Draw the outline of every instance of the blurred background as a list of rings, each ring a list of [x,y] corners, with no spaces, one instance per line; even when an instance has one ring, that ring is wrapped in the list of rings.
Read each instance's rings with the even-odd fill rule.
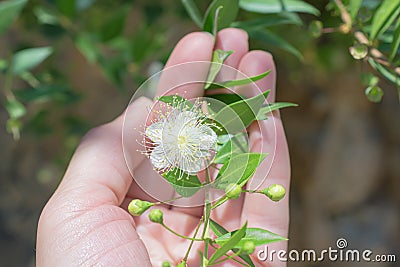
[[[353,1],[361,4],[354,14],[350,1],[342,1],[354,20],[350,24],[344,20],[339,1],[297,1],[301,8],[281,7],[281,1],[265,0],[255,13],[250,1],[240,1],[240,11],[233,25],[249,30],[251,49],[264,49],[273,53],[278,72],[277,100],[298,103],[300,107],[281,110],[289,144],[292,167],[290,249],[324,249],[334,246],[338,238],[346,238],[350,248],[369,249],[376,253],[395,254],[398,262],[400,255],[400,166],[400,122],[398,59],[398,47],[387,66],[377,59],[389,73],[374,65],[373,55],[366,54],[376,48],[389,57],[397,35],[400,7],[395,5],[394,27],[390,24],[366,49],[358,44],[354,32],[363,29],[370,36],[369,27],[374,24],[374,15],[383,1]],[[148,76],[160,70],[177,41],[189,32],[201,30],[191,18],[179,0],[148,1],[144,0],[70,0],[9,0],[0,2],[0,90],[0,173],[0,261],[3,266],[34,266],[37,221],[42,208],[59,183],[74,150],[87,130],[111,120],[124,110],[133,93]],[[296,262],[288,266],[364,266],[364,263],[339,262],[305,263]],[[211,1],[194,1],[203,15]],[[396,263],[372,263],[368,266],[397,266]],[[356,53],[348,51],[356,44]]]

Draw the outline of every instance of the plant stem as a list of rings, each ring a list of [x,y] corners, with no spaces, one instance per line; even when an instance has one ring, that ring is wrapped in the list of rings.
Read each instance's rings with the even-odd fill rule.
[[[209,232],[208,234],[209,228],[208,230],[211,211],[211,203],[209,199],[209,192],[207,188],[206,189],[206,195],[204,211],[204,225],[202,234],[202,238],[204,241],[204,252],[203,257],[205,257],[206,261],[203,260],[203,266],[207,266],[208,264],[208,249],[210,241],[209,236],[208,238]],[[207,168],[206,171],[206,183],[210,183],[210,177],[209,168]]]
[[[218,261],[216,261],[212,264],[215,265],[213,264],[218,264],[228,260],[232,260],[244,266],[250,267],[250,265],[248,265],[248,264],[241,261],[237,259],[235,259],[236,256],[240,256],[239,255],[235,253],[236,254],[229,255],[225,254],[226,256],[226,257]]]
[[[5,80],[3,90],[7,100],[10,101],[12,101],[16,99],[15,96],[12,91],[13,79],[12,66],[13,63],[11,62],[10,66],[9,66],[5,75]]]
[[[190,244],[183,259],[183,261],[185,261],[186,262],[190,252],[194,243],[194,240],[191,240]],[[199,230],[204,218],[204,216],[202,216],[196,228],[194,233],[193,238],[196,238],[196,236]]]
[[[242,192],[253,193],[257,193],[260,191],[256,190],[250,190],[244,189],[246,190],[242,190]]]
[[[182,235],[178,233],[164,224],[165,223],[161,223],[161,224],[165,229],[178,236],[179,237],[189,240],[196,241],[204,241],[203,237],[202,239],[200,239],[193,238],[186,236]]]
[[[239,260],[232,257],[233,258],[225,258],[224,260],[220,261],[218,261],[212,264],[216,264],[226,260],[231,259],[236,262],[244,266],[251,267],[251,266],[246,263],[243,262]],[[209,244],[215,249],[218,249],[218,247],[216,247],[213,243]],[[228,257],[230,257],[230,255],[226,254],[224,254]],[[236,254],[235,254],[235,256],[240,256]]]

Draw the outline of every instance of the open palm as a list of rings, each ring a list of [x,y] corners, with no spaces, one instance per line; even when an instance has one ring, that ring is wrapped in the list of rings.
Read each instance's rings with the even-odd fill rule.
[[[39,221],[37,237],[37,266],[161,266],[163,261],[169,261],[174,265],[180,261],[189,245],[188,241],[180,239],[148,220],[147,216],[141,216],[134,219],[126,210],[127,203],[134,198],[151,199],[133,180],[125,163],[122,144],[123,115],[113,121],[90,131],[83,139],[74,156],[61,183],[43,210]],[[225,29],[218,33],[217,40],[214,48],[214,37],[207,33],[192,33],[184,37],[176,46],[167,63],[166,68],[181,63],[196,61],[210,61],[213,49],[234,50],[233,54],[227,59],[226,64],[250,76],[271,70],[271,74],[256,83],[262,90],[271,89],[269,101],[275,98],[275,68],[271,55],[262,51],[248,51],[248,38],[244,31],[236,29]],[[236,229],[247,220],[250,227],[263,227],[286,237],[288,228],[288,197],[277,203],[273,203],[260,194],[248,194],[219,207],[213,211],[212,218],[230,230]],[[263,187],[273,183],[279,183],[289,188],[290,167],[288,152],[283,128],[278,113],[273,113],[274,120],[266,120],[250,127],[250,146],[252,150],[258,147],[270,152],[275,151],[274,157],[267,157],[263,164],[267,178]],[[202,207],[194,208],[183,208],[168,206],[162,206],[165,224],[185,235],[192,235],[203,211]],[[132,129],[145,123],[147,108],[153,103],[150,99],[140,98],[131,104],[130,108],[138,111],[134,119],[130,119],[125,126]],[[151,163],[144,157],[138,156],[133,167],[137,175],[148,173]],[[196,243],[187,262],[191,266],[199,266],[199,258]],[[185,93],[188,98],[201,96],[205,93],[201,87],[193,87]],[[254,256],[254,262],[260,266],[279,266],[285,264],[280,262],[261,262]],[[269,246],[270,249],[286,249],[286,244],[282,242]],[[167,87],[162,85],[158,89],[158,95],[166,93]],[[245,95],[250,96],[256,92],[246,87]],[[167,81],[175,77],[161,77]],[[235,266],[230,262],[222,266]],[[272,167],[269,171],[266,166],[270,166],[273,160]],[[235,77],[223,77],[230,80]],[[164,193],[173,195],[173,191]]]

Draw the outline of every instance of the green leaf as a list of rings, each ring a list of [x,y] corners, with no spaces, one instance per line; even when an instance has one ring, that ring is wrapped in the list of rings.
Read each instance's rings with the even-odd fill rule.
[[[267,71],[258,75],[242,79],[229,81],[215,82],[212,83],[207,89],[211,90],[212,89],[225,88],[229,88],[231,87],[244,85],[252,83],[262,79],[263,78],[269,75],[270,71],[270,70]]]
[[[312,14],[316,16],[320,15],[320,11],[313,6],[303,1],[297,0],[267,0],[269,1],[263,0],[240,0],[239,3],[240,8],[244,9],[244,10],[252,12],[265,14],[272,13],[278,13],[286,11],[288,12],[292,12],[307,13]]]
[[[189,197],[193,195],[199,190],[202,188],[202,184],[199,180],[197,176],[198,175],[190,175],[183,172],[182,170],[176,168],[174,169],[169,171],[161,175],[173,186],[177,193],[184,197]]]
[[[268,45],[274,46],[286,51],[292,54],[301,60],[303,58],[301,53],[300,53],[298,49],[297,49],[285,40],[270,31],[266,30],[252,30],[248,31],[248,33],[251,38],[254,38],[263,42],[267,44]]]
[[[400,0],[384,0],[375,13],[373,17],[372,22],[370,34],[370,40],[372,41],[376,39],[379,35],[387,30],[387,29],[395,19],[400,13]]]
[[[178,95],[167,95],[159,97],[158,96],[158,100],[163,102],[175,108],[184,108],[186,109],[191,108],[193,107],[193,103],[186,99]]]
[[[242,247],[245,242],[249,241],[254,242],[255,246],[258,246],[268,244],[275,242],[284,241],[289,239],[286,238],[271,232],[270,231],[258,228],[248,228],[247,227],[245,236],[235,245],[235,248],[238,248]],[[228,242],[232,236],[232,233],[227,233],[215,239],[216,243],[222,246]]]
[[[56,5],[59,11],[64,15],[71,18],[75,16],[76,12],[76,0],[56,0]],[[81,0],[77,0],[79,1]]]
[[[230,250],[236,246],[236,244],[240,242],[241,240],[245,235],[246,234],[247,222],[240,228],[240,229],[231,235],[231,236],[221,247],[217,249],[211,257],[209,261],[209,265],[213,264],[216,261],[223,256]]]
[[[216,122],[220,123],[224,129],[218,134],[223,134],[228,133],[233,134],[241,131],[248,127],[256,118],[256,116],[263,104],[270,91],[268,90],[263,93],[251,98],[242,100],[231,104],[222,108],[213,118]]]
[[[379,80],[379,78],[371,73],[367,72],[369,73],[361,73],[360,76],[361,83],[365,86],[374,86],[378,84]]]
[[[104,23],[101,29],[100,36],[101,34],[101,40],[104,41],[108,41],[120,35],[123,31],[125,25],[126,17],[128,9],[124,8],[122,8],[116,12]]]
[[[18,16],[23,8],[27,2],[27,0],[9,0],[7,1],[2,1],[0,4],[0,34],[1,34],[7,30],[8,28]]]
[[[26,110],[23,104],[18,101],[19,100],[13,99],[15,100],[10,100],[5,103],[5,107],[8,112],[11,119],[18,119],[25,115],[26,114]]]
[[[59,20],[58,17],[49,10],[44,8],[40,6],[38,6],[34,8],[34,13],[38,20],[41,24],[57,25],[59,24]]]
[[[352,0],[350,1],[349,2],[349,6],[348,6],[350,13],[351,18],[354,23],[354,21],[360,9],[362,2],[362,0]]]
[[[230,158],[242,152],[246,152],[249,150],[247,141],[244,137],[244,135],[240,133],[240,134],[233,136],[225,143],[219,148],[213,160],[213,163],[218,164],[223,164],[227,162]]]
[[[219,94],[207,95],[207,99],[208,98],[214,99],[223,103],[227,105],[231,104],[235,102],[241,101],[241,100],[245,99],[245,97],[238,94],[233,93],[231,94]]]
[[[218,237],[222,236],[228,233],[230,232],[228,231],[223,227],[216,222],[214,220],[210,219],[210,227],[214,234]]]
[[[100,54],[98,49],[95,44],[90,35],[86,34],[81,34],[77,36],[77,37],[74,41],[75,45],[82,54],[86,59],[88,62],[92,64],[98,61],[100,57]]]
[[[197,26],[202,27],[202,18],[199,10],[198,9],[198,8],[193,0],[181,0],[182,3],[190,17],[195,23]]]
[[[268,118],[267,114],[275,110],[280,109],[287,107],[293,107],[298,106],[297,104],[286,102],[278,102],[274,103],[271,103],[261,107],[256,117],[257,120],[264,120]]]
[[[94,3],[97,1],[95,0],[78,0],[76,3],[76,9],[80,11],[82,11],[88,8]]]
[[[209,88],[209,87],[216,77],[220,71],[223,65],[222,65],[225,61],[233,52],[232,50],[228,51],[224,51],[218,49],[213,52],[212,63],[208,74],[207,81],[206,86],[205,84],[205,89]]]
[[[393,73],[382,65],[375,61],[374,59],[370,58],[368,60],[369,64],[383,76],[388,80],[398,86],[400,86],[400,76]]]
[[[224,28],[228,27],[236,18],[239,10],[238,0],[214,0],[209,6],[206,12],[203,23],[203,30],[212,33],[216,30],[217,31]],[[217,13],[217,18],[215,17]]]
[[[210,227],[214,234],[218,237],[219,237],[230,232],[216,222],[211,219],[210,220]],[[238,255],[238,256],[252,267],[256,267],[255,266],[251,259],[249,255],[243,254],[242,255]],[[240,250],[235,248],[231,250],[235,253],[236,253]]]
[[[35,88],[30,88],[25,90],[21,90],[15,91],[16,96],[23,101],[28,103],[31,102],[44,102],[52,100],[52,101],[67,102],[71,102],[77,99],[79,97],[72,92],[69,88],[65,86],[49,85],[45,85]]]
[[[18,140],[20,137],[20,131],[22,127],[22,122],[18,119],[13,118],[9,118],[6,123],[6,128],[7,132],[12,134],[14,140]]]
[[[264,160],[267,154],[252,153],[241,153],[230,158],[230,160],[224,164],[218,174],[214,184],[216,188],[224,190],[229,184],[235,183],[243,187],[251,177],[252,177],[260,163]]]
[[[399,52],[400,40],[400,18],[399,18],[396,24],[392,42],[391,47],[389,59],[390,61],[394,61],[393,60],[398,52]]]
[[[14,54],[13,58],[12,69],[13,74],[17,75],[22,73],[22,72],[30,70],[34,68],[46,59],[53,51],[54,50],[50,47],[41,47],[37,48],[30,48],[19,51],[18,52]]]
[[[272,14],[264,15],[263,17],[251,20],[242,21],[238,21],[231,23],[231,27],[240,28],[246,30],[252,29],[256,29],[268,27],[279,25],[287,24],[302,25],[303,23],[299,16],[297,14],[284,12],[285,13]]]

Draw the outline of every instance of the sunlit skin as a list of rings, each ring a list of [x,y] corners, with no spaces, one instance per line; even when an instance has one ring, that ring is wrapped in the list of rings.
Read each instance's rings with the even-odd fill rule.
[[[150,222],[147,216],[149,210],[141,216],[133,218],[127,211],[127,204],[135,198],[152,201],[134,182],[125,163],[121,139],[123,120],[123,115],[113,121],[90,131],[83,139],[73,157],[62,181],[56,191],[46,205],[40,217],[37,235],[36,260],[37,266],[161,266],[162,262],[169,261],[174,265],[180,261],[189,245],[189,241],[181,239],[166,231],[158,224]],[[238,69],[251,77],[271,69],[271,74],[256,83],[263,90],[272,89],[268,99],[273,102],[275,97],[275,68],[271,55],[263,51],[248,51],[248,37],[244,31],[237,29],[225,29],[218,33],[215,47],[213,36],[207,33],[190,33],[177,44],[168,61],[166,67],[186,62],[197,61],[210,61],[213,49],[232,50],[236,51],[227,59],[226,64]],[[248,220],[248,226],[264,228],[283,236],[288,235],[288,196],[276,203],[261,194],[243,194],[239,198],[221,206],[212,212],[212,218],[229,230],[235,230]],[[274,157],[267,157],[263,163],[266,167],[273,161],[272,169],[266,174],[267,178],[261,188],[266,187],[271,184],[282,184],[288,191],[290,175],[289,157],[283,128],[278,113],[274,112],[269,119],[261,122],[259,127],[253,124],[249,128],[251,149],[257,150],[261,145],[268,151],[275,151]],[[191,236],[203,212],[203,207],[185,208],[163,206],[156,206],[164,212],[164,223],[184,235]],[[135,120],[129,120],[127,127],[133,129],[146,124],[143,114],[152,103],[150,99],[140,98],[131,105],[138,111]],[[139,153],[133,166],[137,172],[145,173],[153,168],[146,156]],[[196,250],[201,249],[200,242],[196,242],[188,260],[189,266],[199,266],[199,257]],[[189,89],[186,98],[199,97],[204,94],[202,87],[194,87]],[[256,266],[285,266],[280,262],[260,262],[253,256]],[[256,95],[256,91],[251,86],[239,90],[248,97]],[[269,245],[270,250],[286,249],[287,244],[282,242]],[[161,85],[157,94],[162,95],[168,90]],[[133,141],[132,151],[140,150],[139,144]],[[269,134],[276,129],[276,143]],[[225,262],[222,266],[240,266],[235,263]],[[162,77],[162,82],[175,77]],[[224,80],[234,79],[227,74]],[[136,139],[141,139],[139,132]],[[257,255],[257,247],[253,255]]]

